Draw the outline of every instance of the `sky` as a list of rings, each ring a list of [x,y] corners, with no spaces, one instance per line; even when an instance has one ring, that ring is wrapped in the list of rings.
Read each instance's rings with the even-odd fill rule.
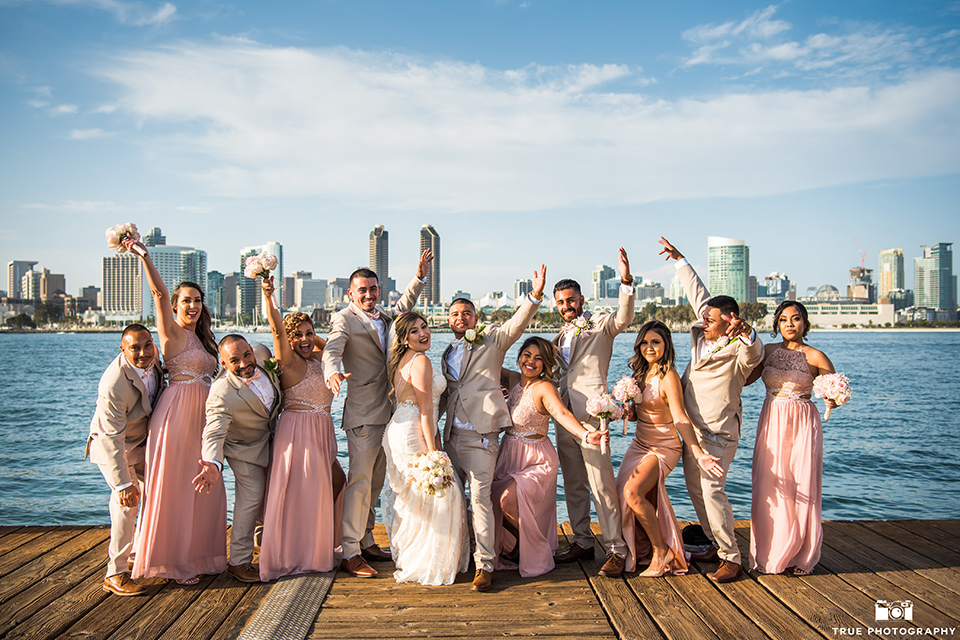
[[[105,228],[123,222],[162,229],[168,243],[206,249],[210,270],[236,271],[241,247],[276,241],[284,246],[285,271],[310,270],[316,278],[343,277],[368,262],[368,233],[379,223],[390,233],[390,275],[402,286],[416,269],[420,225],[432,224],[441,235],[441,293],[505,290],[546,262],[548,283],[569,276],[587,283],[596,264],[616,265],[618,246],[627,248],[633,273],[667,285],[674,271],[657,252],[663,234],[705,274],[708,235],[742,238],[750,247],[752,274],[787,273],[800,292],[827,283],[843,288],[852,266],[876,267],[881,249],[903,248],[909,289],[920,246],[960,240],[960,1],[764,1],[582,2],[547,0],[318,0],[311,2],[137,2],[121,0],[0,0],[0,262],[29,259],[67,278],[68,291],[100,284]]]

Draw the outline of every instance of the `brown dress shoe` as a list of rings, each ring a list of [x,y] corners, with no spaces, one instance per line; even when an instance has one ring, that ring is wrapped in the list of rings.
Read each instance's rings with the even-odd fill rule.
[[[476,572],[475,577],[472,583],[471,590],[481,592],[487,592],[492,586],[493,581],[492,576],[492,572],[481,569],[477,569]]]
[[[341,568],[348,573],[359,578],[367,578],[376,576],[378,572],[367,564],[360,555],[356,555],[350,558],[342,560],[341,564]]]
[[[730,582],[737,579],[741,573],[741,565],[730,561],[722,560],[719,567],[716,572],[707,575],[709,579],[717,583],[723,583]]]
[[[383,549],[376,544],[374,544],[361,550],[361,554],[362,558],[368,561],[391,561],[392,557],[391,552]]]
[[[145,595],[147,591],[144,587],[134,582],[127,573],[120,573],[107,577],[104,581],[102,587],[104,591],[120,596],[134,596]]]
[[[554,555],[554,559],[555,563],[560,564],[573,562],[581,558],[593,559],[595,555],[594,549],[592,547],[588,549],[580,546],[577,544],[573,544],[564,552]]]
[[[599,575],[612,578],[616,578],[621,576],[623,572],[625,563],[625,558],[618,556],[611,552],[607,557],[606,561],[599,571]]]
[[[246,583],[256,583],[261,581],[258,566],[249,563],[239,565],[228,565],[227,573],[239,581]]]

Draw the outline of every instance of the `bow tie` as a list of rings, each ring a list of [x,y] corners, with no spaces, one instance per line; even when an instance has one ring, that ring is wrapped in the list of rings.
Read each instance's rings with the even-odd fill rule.
[[[241,378],[246,385],[252,385],[253,381],[257,380],[261,378],[261,374],[259,369],[257,369],[254,375],[248,378]]]
[[[464,338],[459,338],[451,341],[450,345],[451,347],[464,346],[466,343]]]
[[[375,321],[380,319],[380,314],[379,310],[376,310],[372,312],[365,312],[366,314],[370,319]]]

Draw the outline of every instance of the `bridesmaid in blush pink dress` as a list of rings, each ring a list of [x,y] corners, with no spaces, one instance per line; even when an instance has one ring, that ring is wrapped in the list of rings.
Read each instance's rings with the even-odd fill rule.
[[[574,435],[596,446],[609,433],[586,430],[563,405],[556,387],[552,383],[557,354],[554,344],[539,337],[531,337],[522,344],[518,358],[519,372],[504,369],[502,375],[509,390],[508,403],[513,425],[504,435],[498,458],[492,487],[496,532],[496,549],[501,553],[495,562],[495,569],[519,569],[520,576],[529,577],[541,575],[554,569],[554,552],[557,547],[557,531],[556,508],[558,453],[547,436],[550,417]]]
[[[148,281],[153,293],[160,344],[170,383],[150,418],[146,454],[146,489],[137,535],[133,577],[160,577],[174,579],[183,584],[195,584],[201,574],[219,574],[226,569],[226,496],[222,479],[208,493],[195,492],[191,479],[200,471],[201,438],[205,420],[205,404],[218,362],[210,315],[203,303],[203,293],[199,286],[185,281],[174,290],[172,300],[145,247],[141,243],[128,240],[124,244],[142,257]]]
[[[800,302],[787,301],[779,305],[774,315],[774,337],[779,332],[783,337],[782,343],[766,345],[764,360],[750,376],[748,384],[761,377],[767,392],[758,423],[753,459],[751,521],[750,568],[765,573],[809,574],[819,561],[822,542],[821,507],[822,485],[822,426],[819,411],[811,400],[814,377],[834,371],[834,367],[825,354],[805,344],[804,339],[809,329],[806,309]],[[835,408],[836,404],[828,400],[828,406]]]
[[[681,435],[703,469],[719,478],[723,473],[716,458],[705,453],[700,447],[685,411],[679,375],[674,367],[675,353],[669,328],[660,321],[649,321],[640,327],[634,348],[635,354],[630,361],[634,376],[642,390],[640,401],[633,404],[628,416],[637,418],[637,431],[622,460],[617,477],[623,535],[628,548],[625,565],[625,571],[635,571],[638,564],[648,560],[649,566],[639,577],[657,577],[665,574],[682,575],[688,570],[681,534],[665,485],[665,478],[675,467],[682,454]]]
[[[336,458],[337,446],[330,410],[333,394],[326,385],[321,358],[324,342],[315,335],[312,321],[304,313],[292,313],[282,320],[273,298],[273,277],[261,282],[274,341],[274,352],[279,356],[282,409],[275,432],[264,513],[264,523],[259,565],[261,581],[270,581],[287,575],[331,571],[335,565],[334,550],[338,542],[342,511],[342,491],[346,479]]]

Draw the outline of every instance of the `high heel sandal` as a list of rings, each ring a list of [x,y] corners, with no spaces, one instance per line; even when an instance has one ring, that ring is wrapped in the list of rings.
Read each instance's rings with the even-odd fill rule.
[[[195,576],[190,578],[184,579],[179,579],[175,580],[176,584],[183,586],[187,586],[194,585],[199,583],[199,576]]]
[[[663,564],[656,568],[652,564],[644,571],[639,574],[638,577],[659,577],[664,575],[670,571],[670,564],[674,561],[675,557],[672,550],[668,548]]]

